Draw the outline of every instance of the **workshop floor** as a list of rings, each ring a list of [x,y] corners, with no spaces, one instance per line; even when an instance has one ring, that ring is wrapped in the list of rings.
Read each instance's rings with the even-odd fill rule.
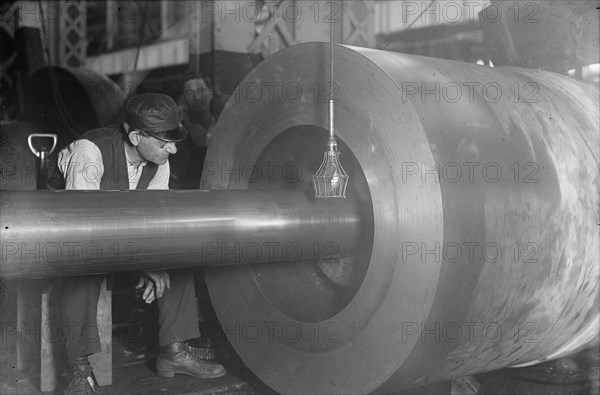
[[[221,378],[206,380],[202,380],[178,374],[175,378],[160,378],[154,373],[153,364],[155,357],[155,352],[140,354],[130,351],[122,343],[114,342],[113,347],[113,386],[97,387],[96,395],[109,394],[196,394],[200,395],[213,394],[275,394],[248,370],[240,360],[234,356],[218,361],[226,367],[228,374]],[[4,336],[0,351],[2,356],[2,362],[0,366],[1,395],[14,394],[42,394],[39,389],[39,377],[33,372],[23,371],[16,369],[16,341],[9,336]]]
[[[156,349],[149,345],[148,338],[155,338],[154,330],[148,322],[156,322],[152,308],[135,317],[147,323],[138,327],[150,328],[138,336],[119,336],[118,330],[132,330],[125,318],[131,316],[131,305],[126,305],[125,310],[113,304],[113,319],[117,324],[113,326],[113,385],[98,388],[96,394],[238,394],[260,394],[273,395],[277,394],[259,380],[242,362],[228,343],[218,342],[213,349],[216,353],[216,360],[224,365],[228,373],[223,378],[204,380],[178,375],[174,378],[160,378],[155,375],[153,365],[156,355]],[[594,347],[569,357],[525,368],[499,370],[403,392],[408,395],[465,395],[536,394],[575,395],[600,394],[600,348]],[[0,394],[43,394],[39,389],[39,373],[16,369],[16,345],[19,339],[17,334],[11,332],[7,324],[16,322],[16,297],[4,286],[0,286],[1,323],[0,328]],[[199,295],[200,302],[204,296]],[[126,338],[127,342],[119,341]]]
[[[222,378],[203,380],[178,374],[175,378],[159,378],[154,371],[154,366],[157,350],[149,339],[157,338],[157,314],[155,306],[140,309],[140,303],[136,299],[131,282],[136,280],[123,275],[123,281],[115,281],[113,291],[113,300],[127,300],[129,303],[113,303],[113,385],[97,388],[96,394],[262,394],[276,394],[255,376],[245,366],[229,345],[222,342],[212,350],[218,353],[218,362],[224,365],[228,373]],[[19,337],[9,325],[17,321],[15,292],[9,284],[3,282],[0,288],[0,309],[1,316],[0,335],[2,340],[0,346],[0,394],[44,394],[40,391],[39,372],[32,369],[19,370],[16,366],[17,354],[16,347]],[[201,293],[200,299],[207,298],[207,293]],[[138,329],[145,328],[143,333]],[[201,304],[206,305],[206,299]]]

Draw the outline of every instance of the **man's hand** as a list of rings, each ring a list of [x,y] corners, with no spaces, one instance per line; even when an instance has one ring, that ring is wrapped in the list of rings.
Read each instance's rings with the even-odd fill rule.
[[[158,270],[154,271],[141,271],[142,275],[139,280],[136,289],[144,289],[142,297],[147,304],[152,303],[156,299],[162,297],[166,288],[170,288],[170,279],[168,274],[163,270]]]

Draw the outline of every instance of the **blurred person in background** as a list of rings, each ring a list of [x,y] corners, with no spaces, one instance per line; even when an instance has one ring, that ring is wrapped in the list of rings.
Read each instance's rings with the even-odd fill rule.
[[[204,162],[214,126],[223,107],[221,95],[209,79],[198,73],[187,73],[182,80],[182,92],[179,102],[182,123],[189,133],[188,138],[177,145],[179,152],[173,159],[172,180],[172,189],[199,189]]]

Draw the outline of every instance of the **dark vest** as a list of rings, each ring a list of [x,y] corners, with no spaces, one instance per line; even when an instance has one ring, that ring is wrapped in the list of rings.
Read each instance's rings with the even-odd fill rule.
[[[116,125],[112,125],[106,127],[90,130],[79,137],[79,139],[85,139],[90,141],[97,145],[102,155],[104,171],[100,184],[100,189],[105,190],[129,190],[129,183],[124,143],[124,135],[120,127]],[[147,189],[150,182],[156,174],[158,169],[158,165],[154,163],[149,162],[144,166],[136,189]]]

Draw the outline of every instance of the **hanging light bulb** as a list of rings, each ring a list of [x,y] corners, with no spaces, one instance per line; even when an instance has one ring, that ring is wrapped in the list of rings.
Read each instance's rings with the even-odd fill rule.
[[[330,33],[330,88],[329,111],[329,138],[327,144],[327,150],[324,154],[324,158],[322,163],[317,171],[313,176],[313,183],[316,198],[345,198],[345,192],[349,177],[343,168],[339,160],[338,144],[335,138],[334,129],[334,105],[333,96],[334,92],[333,75],[333,18],[331,18]]]
[[[349,177],[341,165],[339,158],[340,154],[337,149],[337,143],[335,138],[330,136],[327,144],[329,148],[324,154],[324,158],[322,163],[317,171],[313,176],[313,182],[316,198],[333,198],[338,197],[345,198],[345,192]]]

